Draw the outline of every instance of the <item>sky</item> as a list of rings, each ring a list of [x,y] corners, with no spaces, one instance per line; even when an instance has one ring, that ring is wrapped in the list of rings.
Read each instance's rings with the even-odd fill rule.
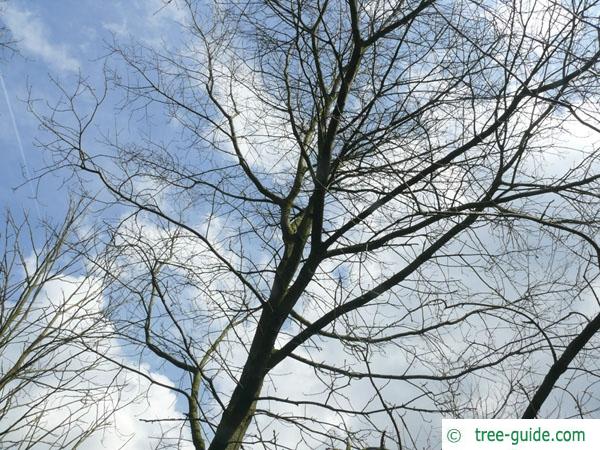
[[[182,14],[176,7],[164,5],[160,0],[112,1],[109,8],[105,2],[70,0],[56,2],[11,0],[1,5],[0,20],[9,30],[15,42],[13,52],[5,52],[0,63],[0,117],[4,125],[0,129],[0,207],[16,215],[27,214],[34,223],[41,221],[60,223],[64,216],[68,202],[68,193],[59,175],[44,176],[40,182],[25,182],[42,174],[48,161],[40,151],[37,141],[41,135],[37,120],[29,110],[28,100],[35,99],[36,104],[51,103],[59,97],[56,83],[72,87],[80,76],[85,76],[92,85],[102,86],[104,57],[109,53],[109,43],[115,40],[127,40],[131,38],[154,45],[168,37]],[[115,417],[116,425],[88,440],[83,447],[88,450],[125,448],[129,450],[148,449],[151,436],[156,434],[156,426],[139,418],[153,419],[153,410],[174,418],[181,417],[173,394],[163,389],[153,388],[148,391],[147,381],[141,376],[127,375],[128,391],[124,394],[126,402],[141,393],[147,392],[142,402],[136,402],[120,410]],[[64,292],[76,279],[58,281],[47,287],[43,297],[49,299],[55,297],[57,292]],[[113,106],[109,98],[99,125],[112,124],[111,110]],[[149,367],[143,365],[143,370],[167,385],[172,382],[166,377],[152,372]],[[12,350],[8,349],[0,358],[9,358]],[[123,357],[116,348],[110,356]]]
[[[110,44],[114,39],[124,42],[133,39],[153,46],[160,45],[163,40],[176,40],[177,22],[183,20],[181,11],[173,4],[166,5],[160,0],[138,0],[112,1],[108,9],[105,2],[72,0],[54,2],[9,0],[4,6],[0,19],[10,30],[15,40],[16,54],[7,54],[0,65],[2,88],[0,99],[0,116],[6,125],[0,129],[0,148],[3,156],[0,168],[0,199],[2,207],[14,213],[24,212],[36,219],[59,223],[63,216],[68,202],[68,191],[62,184],[61,174],[45,175],[40,182],[25,183],[25,179],[37,177],[49,162],[37,146],[36,141],[47,137],[39,129],[37,120],[28,109],[28,99],[34,99],[36,105],[52,104],[59,96],[55,82],[68,86],[74,86],[79,76],[85,76],[92,85],[102,86],[104,57],[110,52]],[[149,437],[156,434],[152,425],[139,419],[151,419],[157,415],[174,418],[181,417],[180,405],[172,393],[160,388],[152,388],[143,402],[136,402],[120,410],[115,417],[115,426],[89,439],[83,447],[87,450],[122,448],[126,450],[139,450],[151,448]],[[296,383],[282,386],[279,393],[288,392],[291,397],[301,392],[318,391],[321,386],[312,376],[312,370],[303,364],[283,365],[279,371],[284,374],[294,370]],[[116,105],[110,96],[103,108],[103,115],[96,125],[100,128],[113,126],[116,115],[110,116]],[[128,376],[130,387],[125,401],[149,388],[143,377]],[[164,369],[155,374],[148,364],[143,370],[165,384],[173,383]],[[115,358],[124,357],[116,348],[109,355]],[[50,285],[48,295],[57,290],[57,285]],[[293,430],[282,429],[282,437],[289,432],[293,436]],[[363,398],[359,385],[357,397]],[[335,421],[335,416],[327,418]]]
[[[23,186],[25,179],[35,177],[46,164],[36,144],[36,140],[40,135],[37,120],[28,110],[28,98],[52,102],[59,97],[54,80],[67,86],[73,85],[79,75],[86,77],[91,83],[101,86],[104,57],[109,53],[109,45],[114,39],[125,41],[131,38],[150,44],[157,44],[172,33],[181,17],[181,11],[173,5],[165,5],[161,0],[113,1],[108,9],[104,2],[67,0],[58,2],[12,0],[4,4],[0,19],[7,26],[16,42],[16,54],[5,53],[0,66],[1,75],[0,113],[5,125],[0,130],[0,146],[3,158],[0,168],[0,196],[3,208],[30,210],[43,219],[64,215],[64,205],[60,206],[60,198],[67,200],[64,193],[57,195],[61,183],[59,177],[44,177],[42,186],[32,182]]]
[[[177,23],[184,20],[184,13],[173,3],[166,4],[161,0],[130,0],[105,2],[86,0],[37,1],[9,0],[2,5],[0,19],[10,31],[16,41],[14,54],[5,53],[0,65],[0,117],[4,126],[0,128],[0,151],[3,157],[0,166],[0,200],[2,209],[10,209],[13,213],[24,212],[37,219],[60,222],[68,204],[68,191],[62,184],[61,174],[45,175],[39,183],[25,181],[43,173],[43,169],[50,161],[39,150],[36,140],[48,138],[39,129],[37,120],[28,108],[28,99],[34,99],[34,105],[43,106],[45,102],[52,104],[59,96],[56,83],[66,86],[74,86],[79,76],[85,77],[94,86],[102,86],[105,56],[110,52],[110,45],[115,39],[125,43],[133,39],[151,46],[161,46],[164,41],[176,42],[178,34]],[[131,405],[119,411],[116,422],[118,426],[88,441],[85,448],[91,450],[122,447],[127,450],[149,449],[148,439],[153,433],[153,427],[146,422],[138,421],[139,417],[151,418],[154,411],[160,411],[163,417],[181,417],[181,412],[173,394],[163,389],[151,389],[144,402]],[[116,99],[109,96],[95,125],[99,130],[113,127],[118,118]],[[131,377],[129,381],[133,392],[143,392],[147,387],[143,377]],[[159,375],[148,365],[143,369],[166,384],[173,383],[162,371]],[[305,372],[305,381],[311,377],[310,370],[304,366],[296,365],[295,370]],[[298,385],[282,387],[289,390],[291,397]],[[301,386],[307,390],[317,389],[319,384]],[[397,362],[389,358],[389,366],[392,370]],[[123,357],[117,349],[113,357]],[[48,288],[50,294],[55,285]]]

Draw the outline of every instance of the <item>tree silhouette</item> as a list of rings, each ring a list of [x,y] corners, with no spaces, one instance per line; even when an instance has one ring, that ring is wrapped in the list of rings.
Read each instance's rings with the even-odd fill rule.
[[[597,145],[576,138],[583,130],[598,139],[598,2],[360,1],[281,2],[277,0],[198,3],[188,0],[181,46],[113,45],[105,86],[97,88],[83,77],[74,89],[60,85],[62,100],[48,110],[32,102],[32,108],[49,136],[42,147],[52,160],[50,168],[68,175],[75,190],[102,205],[104,269],[112,281],[106,291],[116,329],[143,361],[160,362],[186,408],[191,441],[195,449],[312,448],[361,448],[376,443],[384,430],[391,448],[417,448],[432,425],[422,425],[439,414],[455,417],[493,417],[522,415],[549,368],[560,361],[559,373],[577,363],[544,413],[593,415],[598,405],[588,392],[598,368],[582,346],[568,359],[557,356],[588,323],[598,269],[599,174]],[[107,95],[121,95],[118,126],[109,132],[94,128]],[[558,380],[556,376],[536,398],[536,413]]]

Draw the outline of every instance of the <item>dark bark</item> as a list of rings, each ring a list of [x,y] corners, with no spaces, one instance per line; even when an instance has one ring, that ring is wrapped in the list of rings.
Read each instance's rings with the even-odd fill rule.
[[[556,383],[564,372],[568,369],[571,363],[583,349],[588,342],[600,329],[600,314],[598,314],[580,333],[567,347],[558,360],[554,362],[550,369],[531,400],[522,417],[524,419],[536,419],[540,409],[550,394]]]

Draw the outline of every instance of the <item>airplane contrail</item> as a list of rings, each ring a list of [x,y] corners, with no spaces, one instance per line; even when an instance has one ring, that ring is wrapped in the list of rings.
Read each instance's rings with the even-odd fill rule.
[[[17,146],[20,153],[20,157],[22,162],[27,180],[31,180],[31,174],[19,131],[17,125],[9,95],[7,90],[2,72],[0,70],[0,82],[8,109],[17,143]],[[28,182],[32,197],[35,202],[35,206],[39,220],[41,219],[41,215],[39,207],[39,203],[36,196],[32,185]]]

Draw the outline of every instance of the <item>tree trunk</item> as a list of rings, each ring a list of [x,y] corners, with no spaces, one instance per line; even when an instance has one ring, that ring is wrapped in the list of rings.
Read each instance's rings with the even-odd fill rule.
[[[241,446],[241,442],[252,419],[256,406],[256,399],[259,395],[267,372],[267,367],[276,338],[283,321],[269,307],[265,306],[258,324],[254,339],[251,345],[248,357],[241,376],[229,403],[222,416],[210,446],[208,450],[238,450]]]
[[[254,401],[251,406],[248,412],[240,424],[235,431],[229,443],[226,448],[226,450],[240,450],[242,445],[243,440],[246,434],[248,428],[254,416],[256,409],[257,401]],[[258,396],[260,393],[260,387],[256,395]]]
[[[571,362],[584,347],[587,343],[600,329],[600,314],[598,314],[581,332],[573,341],[571,341],[559,359],[554,362],[541,384],[534,395],[522,417],[524,419],[535,419],[541,407],[551,392],[559,378],[568,368]]]

